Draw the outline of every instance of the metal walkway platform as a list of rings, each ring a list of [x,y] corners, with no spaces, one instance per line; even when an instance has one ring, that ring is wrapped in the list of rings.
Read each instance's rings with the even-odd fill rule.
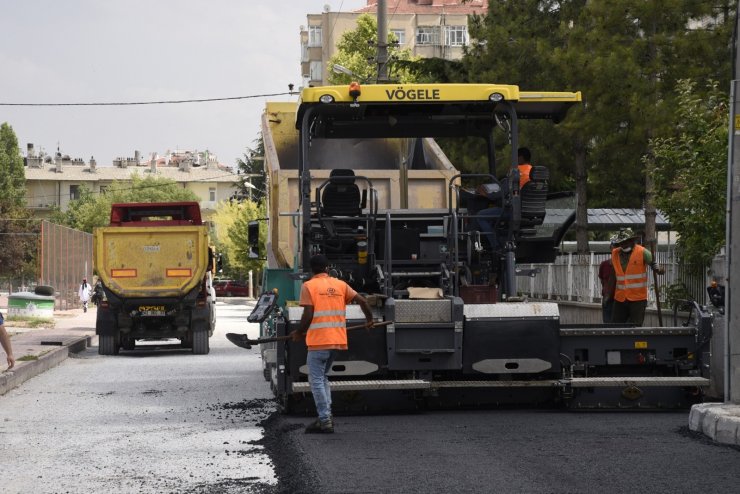
[[[588,377],[582,378],[551,380],[514,381],[500,380],[472,381],[439,381],[417,380],[373,380],[331,381],[331,387],[333,391],[391,390],[458,388],[517,388],[550,387],[564,387],[569,386],[575,388],[606,387],[689,387],[693,386],[702,387],[709,386],[710,380],[699,377]],[[310,393],[310,386],[308,382],[299,382],[291,384],[293,393]]]

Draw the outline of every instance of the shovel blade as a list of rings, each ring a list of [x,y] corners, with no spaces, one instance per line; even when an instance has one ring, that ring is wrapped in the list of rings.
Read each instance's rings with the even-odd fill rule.
[[[230,342],[239,347],[247,349],[251,349],[252,347],[251,343],[246,334],[231,333],[227,333],[226,337]]]

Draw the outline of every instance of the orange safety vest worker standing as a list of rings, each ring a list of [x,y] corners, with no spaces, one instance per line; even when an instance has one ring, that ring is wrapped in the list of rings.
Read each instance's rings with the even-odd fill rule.
[[[346,330],[346,304],[353,301],[359,304],[366,318],[366,328],[371,328],[374,323],[371,309],[366,300],[346,283],[327,274],[328,260],[324,255],[314,255],[309,262],[314,276],[303,284],[299,302],[303,310],[299,329],[291,333],[294,340],[299,340],[304,332],[306,336],[308,377],[319,418],[305,429],[307,433],[333,433],[334,429],[331,410],[331,396],[330,383],[327,376],[339,350],[347,350],[348,346]]]
[[[641,326],[644,320],[648,296],[648,284],[647,265],[660,274],[664,273],[653,261],[650,251],[641,246],[636,244],[636,237],[630,228],[620,230],[615,240],[615,247],[612,251],[612,263],[614,270],[615,283],[614,304],[612,310],[612,323],[623,323],[630,322],[637,326]]]

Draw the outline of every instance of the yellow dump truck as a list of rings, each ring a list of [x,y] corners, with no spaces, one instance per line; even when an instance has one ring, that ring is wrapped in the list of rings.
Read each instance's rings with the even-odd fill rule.
[[[99,337],[99,354],[104,355],[116,355],[121,347],[125,350],[134,350],[136,339],[179,339],[184,347],[189,348],[196,354],[207,354],[209,350],[209,339],[215,327],[215,294],[212,284],[214,256],[209,244],[207,226],[202,223],[198,202],[178,202],[174,203],[140,203],[112,204],[110,226],[96,228],[94,232],[94,266],[101,282],[104,295],[97,312],[96,333]]]

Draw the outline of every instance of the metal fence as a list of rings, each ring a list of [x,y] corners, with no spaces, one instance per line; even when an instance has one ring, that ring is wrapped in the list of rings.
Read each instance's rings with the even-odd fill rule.
[[[558,256],[553,264],[533,264],[519,265],[520,268],[539,268],[540,272],[536,276],[529,278],[519,278],[518,287],[520,293],[536,298],[593,303],[601,303],[601,284],[597,274],[602,261],[610,259],[610,253],[593,253],[584,255],[570,254]],[[673,251],[656,253],[656,261],[666,270],[665,274],[657,276],[662,308],[668,308],[670,294],[679,291],[685,291],[689,296],[701,304],[709,304],[706,289],[710,281],[706,269],[679,263]],[[652,271],[648,270],[650,286],[648,297],[648,307],[656,307],[655,288],[653,282]],[[683,286],[682,290],[676,288],[681,285]]]
[[[87,278],[92,285],[93,263],[93,236],[88,233],[48,222],[43,220],[41,227],[41,232],[39,244],[39,284],[53,286],[56,292],[56,308],[62,310],[79,307],[78,290],[83,278]]]

